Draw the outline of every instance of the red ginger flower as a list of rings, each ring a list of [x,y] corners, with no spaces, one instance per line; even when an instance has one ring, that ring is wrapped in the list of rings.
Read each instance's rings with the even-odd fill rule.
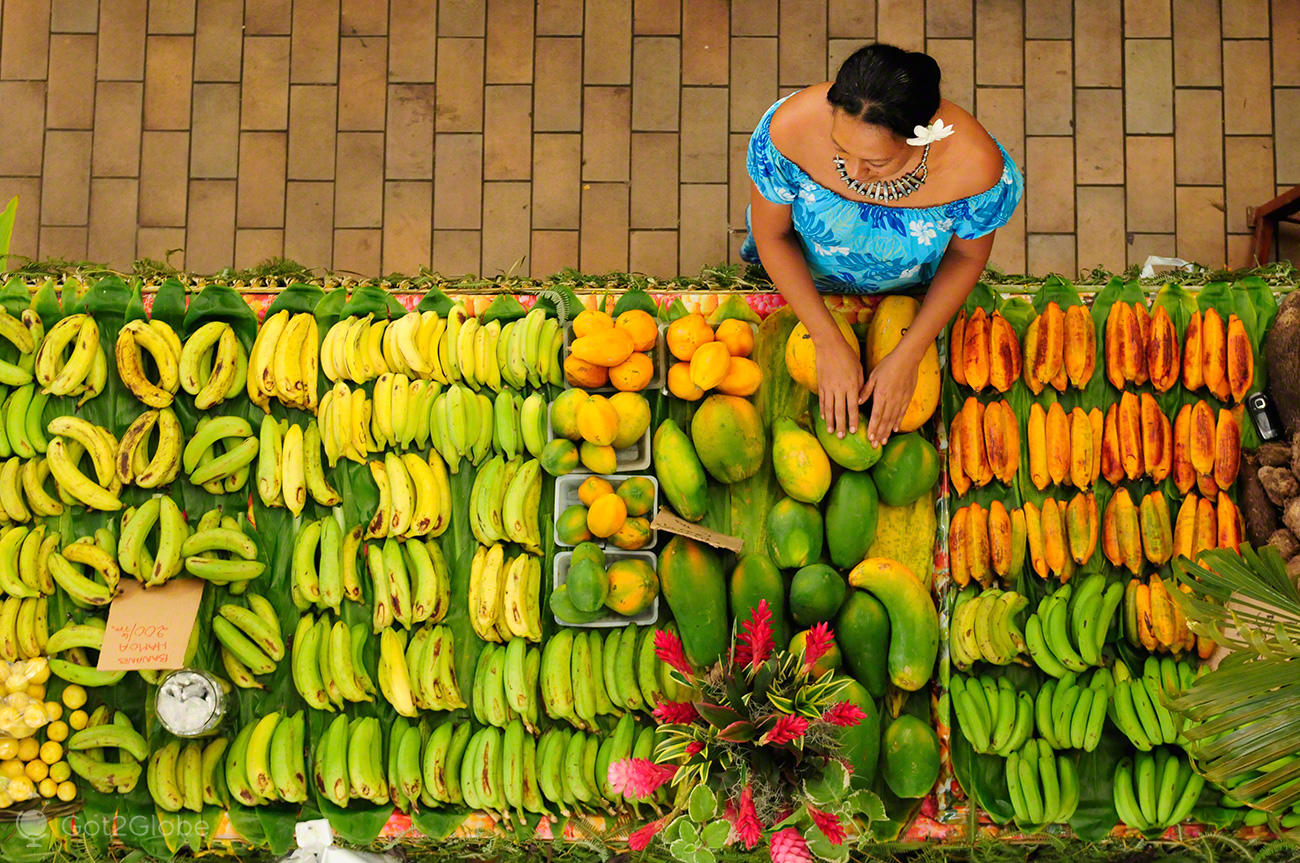
[[[834,637],[827,622],[821,622],[816,624],[808,630],[804,648],[804,669],[808,670],[835,644]]]
[[[742,666],[758,667],[770,656],[774,647],[774,640],[771,624],[771,613],[766,600],[762,598],[749,619],[742,622],[742,631],[737,637],[737,643],[734,656],[736,662]]]
[[[627,841],[630,851],[640,851],[646,848],[664,825],[666,818],[661,818],[647,824],[630,834]]]
[[[609,763],[608,771],[608,781],[615,793],[625,795],[637,799],[643,799],[649,796],[666,782],[672,779],[676,772],[676,766],[656,764],[646,759],[630,758]]]
[[[747,784],[742,791],[739,805],[733,825],[737,836],[747,850],[752,850],[762,838],[763,826],[759,820],[752,799],[752,787]]]
[[[697,740],[693,740],[688,742],[685,748],[685,753],[688,758],[692,757],[702,751],[704,747],[702,742]]]
[[[865,718],[865,714],[858,706],[846,701],[841,701],[833,704],[822,713],[821,720],[835,726],[846,727],[856,726]]]
[[[770,858],[773,863],[812,863],[813,858],[802,835],[797,829],[790,827],[773,833],[770,842]]]
[[[783,745],[803,736],[810,724],[806,718],[791,714],[787,714],[780,717],[771,729],[765,733],[760,740],[760,744]]]
[[[655,654],[657,658],[688,677],[693,675],[693,669],[686,658],[682,644],[678,637],[670,631],[660,629],[655,632]]]
[[[831,844],[837,845],[842,843],[846,837],[846,833],[837,815],[819,810],[811,805],[807,805],[807,811],[816,828],[820,830]]]
[[[699,715],[693,704],[689,702],[677,702],[666,700],[660,700],[653,709],[653,716],[659,724],[688,724],[694,721]]]

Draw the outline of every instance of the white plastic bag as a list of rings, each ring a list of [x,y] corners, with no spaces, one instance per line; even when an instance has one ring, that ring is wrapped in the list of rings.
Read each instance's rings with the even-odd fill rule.
[[[1145,261],[1139,277],[1144,278],[1153,278],[1156,274],[1155,267],[1164,267],[1184,270],[1190,272],[1194,271],[1195,267],[1193,263],[1180,258],[1172,257],[1166,257],[1151,255]]]
[[[326,819],[299,822],[295,827],[295,838],[298,845],[297,849],[284,858],[283,863],[399,863],[396,855],[357,851],[340,848],[333,845],[333,831]]]

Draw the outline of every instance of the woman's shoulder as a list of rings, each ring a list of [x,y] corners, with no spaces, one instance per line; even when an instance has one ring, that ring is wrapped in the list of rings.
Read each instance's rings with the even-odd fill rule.
[[[953,199],[973,197],[990,189],[1001,180],[1005,165],[1003,152],[997,143],[972,114],[955,104],[944,99],[936,116],[953,129],[954,134],[933,148],[930,167],[936,177],[950,178],[952,183],[950,190]]]
[[[774,146],[793,160],[798,161],[801,150],[819,134],[829,134],[830,106],[825,97],[830,85],[830,81],[810,86],[791,94],[778,103],[769,120],[769,135]]]

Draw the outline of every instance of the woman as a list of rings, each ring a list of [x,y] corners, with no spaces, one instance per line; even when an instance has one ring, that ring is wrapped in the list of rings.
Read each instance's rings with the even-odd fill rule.
[[[917,367],[924,352],[963,303],[986,265],[996,229],[1007,222],[1023,194],[1023,178],[1011,158],[968,112],[939,97],[940,69],[930,56],[875,43],[858,50],[843,63],[834,81],[812,86],[777,101],[761,119],[749,143],[747,166],[751,180],[750,233],[740,253],[745,260],[761,264],[808,330],[815,346],[821,413],[829,428],[839,435],[856,432],[859,405],[872,398],[868,437],[881,445],[898,426],[915,388]],[[916,319],[896,348],[864,378],[860,354],[842,338],[818,293],[872,293],[904,289],[930,284]]]

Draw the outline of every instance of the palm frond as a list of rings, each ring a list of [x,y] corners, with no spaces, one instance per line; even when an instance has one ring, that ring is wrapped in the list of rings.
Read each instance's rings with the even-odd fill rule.
[[[1173,567],[1176,580],[1190,589],[1190,593],[1180,590],[1170,591],[1171,597],[1186,617],[1193,631],[1211,638],[1233,649],[1254,651],[1262,656],[1300,657],[1300,591],[1286,575],[1281,556],[1269,545],[1258,551],[1244,544],[1239,555],[1225,548],[1204,552],[1196,563],[1179,557]]]

